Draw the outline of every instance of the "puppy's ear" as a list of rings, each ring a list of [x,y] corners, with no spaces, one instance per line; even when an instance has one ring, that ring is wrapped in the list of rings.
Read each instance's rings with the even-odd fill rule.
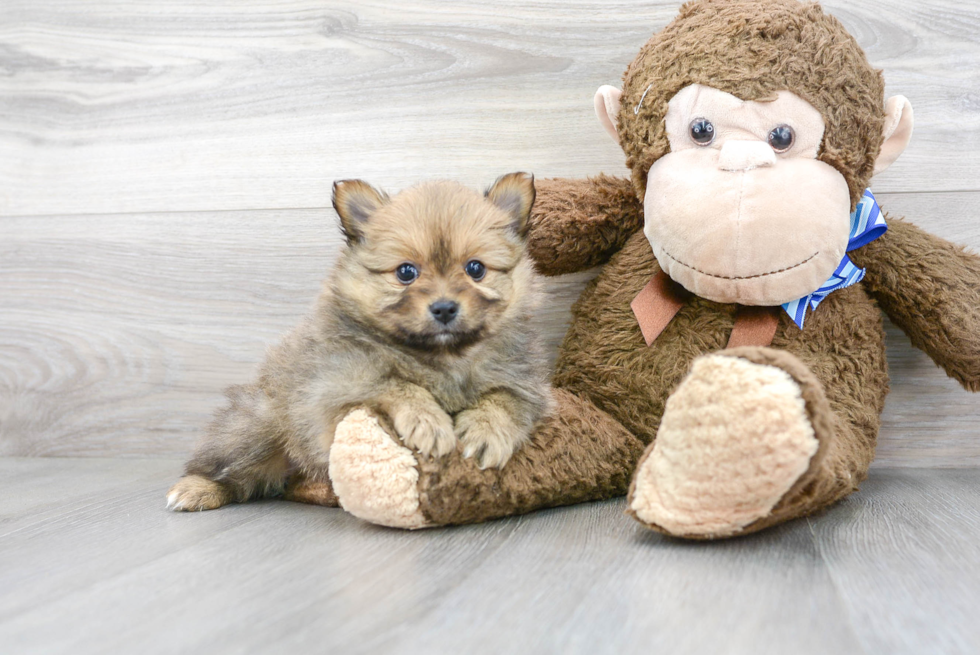
[[[533,175],[522,172],[515,172],[500,177],[486,190],[485,195],[489,201],[507,213],[513,220],[512,227],[521,238],[525,238],[529,225],[528,220],[536,195]]]
[[[348,244],[352,244],[360,240],[363,236],[363,227],[373,213],[383,205],[387,203],[389,199],[385,193],[374,188],[362,180],[336,180],[333,185],[333,195],[332,200],[333,206],[340,218],[342,231],[347,239]]]

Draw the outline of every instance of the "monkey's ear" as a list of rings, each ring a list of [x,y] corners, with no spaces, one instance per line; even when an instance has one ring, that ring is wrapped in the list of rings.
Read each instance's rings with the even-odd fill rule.
[[[619,145],[619,137],[617,127],[618,115],[620,110],[622,91],[615,87],[608,85],[604,85],[599,87],[594,97],[594,104],[595,112],[602,126],[615,142]]]
[[[903,96],[892,96],[886,103],[885,109],[886,115],[884,130],[884,140],[879,155],[876,160],[873,174],[876,175],[889,167],[902,153],[910,141],[913,130],[913,111],[910,102]]]
[[[374,188],[362,180],[340,180],[334,182],[332,200],[333,206],[340,218],[342,231],[347,239],[348,244],[352,244],[360,240],[363,236],[363,227],[373,213],[388,201],[388,197],[385,193]]]
[[[508,214],[513,220],[512,226],[516,233],[523,239],[527,234],[529,217],[536,195],[533,175],[522,172],[515,172],[500,177],[485,191],[485,197],[493,204]]]

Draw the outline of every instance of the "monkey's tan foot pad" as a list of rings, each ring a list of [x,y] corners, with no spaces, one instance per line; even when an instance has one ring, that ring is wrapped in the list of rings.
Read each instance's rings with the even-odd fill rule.
[[[800,488],[809,478],[822,442],[828,441],[832,433],[828,406],[818,381],[794,356],[764,348],[741,348],[698,358],[689,374],[668,400],[657,437],[638,464],[628,498],[628,513],[648,527],[678,537],[706,539],[730,536],[755,530],[769,516],[780,501]]]
[[[173,511],[199,511],[215,509],[231,502],[231,495],[223,485],[198,475],[189,475],[181,478],[167,493],[167,508]]]
[[[373,415],[362,409],[355,409],[346,416],[337,427],[329,458],[329,475],[341,507],[348,512],[368,522],[393,527],[411,529],[426,527],[427,523],[420,508],[418,484],[419,476],[416,455],[390,435]]]

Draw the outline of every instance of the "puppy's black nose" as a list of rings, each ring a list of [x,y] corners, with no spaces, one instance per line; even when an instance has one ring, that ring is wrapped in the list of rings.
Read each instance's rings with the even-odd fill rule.
[[[458,313],[459,305],[456,301],[440,300],[431,304],[429,308],[431,313],[437,321],[447,325],[455,319]]]

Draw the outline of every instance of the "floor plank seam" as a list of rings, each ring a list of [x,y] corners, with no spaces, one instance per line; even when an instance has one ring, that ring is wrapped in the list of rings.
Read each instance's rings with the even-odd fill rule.
[[[120,496],[112,497],[102,495],[96,499],[91,499],[75,501],[84,504],[68,506],[62,505],[40,509],[33,515],[34,521],[8,532],[0,534],[0,542],[8,538],[22,533],[27,530],[49,526],[57,526],[62,523],[71,521],[77,518],[80,513],[102,505],[113,504],[121,499],[140,498],[146,497],[155,492],[146,491],[135,495],[130,492]]]
[[[333,205],[311,205],[309,206],[288,206],[221,208],[193,209],[137,210],[97,212],[26,214],[0,214],[0,220],[51,219],[96,217],[151,216],[202,214],[242,213],[259,212],[263,213],[282,212],[333,212]],[[942,195],[947,194],[980,194],[980,189],[939,189],[935,190],[893,190],[876,192],[880,196]],[[626,177],[629,172],[620,172],[619,176]],[[396,187],[388,191],[398,191]]]
[[[114,572],[108,576],[104,575],[75,587],[64,593],[57,596],[57,600],[61,602],[72,597],[77,597],[81,594],[89,594],[97,587],[108,584],[121,577],[138,572],[149,566],[179,554],[189,548],[203,544],[230,531],[255,522],[259,520],[260,516],[252,516],[230,525],[211,532],[191,542],[186,543],[175,549],[139,562],[122,570]],[[0,618],[0,625],[28,614],[50,601],[45,601],[38,605],[21,608]]]
[[[855,641],[861,646],[863,655],[872,655],[875,651],[869,650],[869,646],[862,637],[855,624],[851,606],[845,596],[829,562],[824,554],[817,537],[812,517],[805,517],[809,530],[813,546],[823,566],[827,576],[832,586],[839,605],[847,618],[847,627]]]
[[[507,527],[507,534],[497,543],[491,546],[484,545],[479,564],[469,568],[461,575],[454,579],[453,583],[442,589],[427,606],[408,616],[401,616],[396,626],[389,626],[387,634],[380,635],[377,642],[371,641],[362,644],[364,650],[359,652],[395,652],[391,647],[391,642],[397,642],[440,608],[443,599],[449,597],[455,592],[465,587],[467,582],[477,574],[495,554],[501,551],[506,544],[511,541],[520,528],[526,524],[526,514],[508,519],[512,524]],[[435,529],[444,533],[463,528],[473,529],[478,526],[445,526]],[[490,523],[477,524],[481,528],[492,528]]]

